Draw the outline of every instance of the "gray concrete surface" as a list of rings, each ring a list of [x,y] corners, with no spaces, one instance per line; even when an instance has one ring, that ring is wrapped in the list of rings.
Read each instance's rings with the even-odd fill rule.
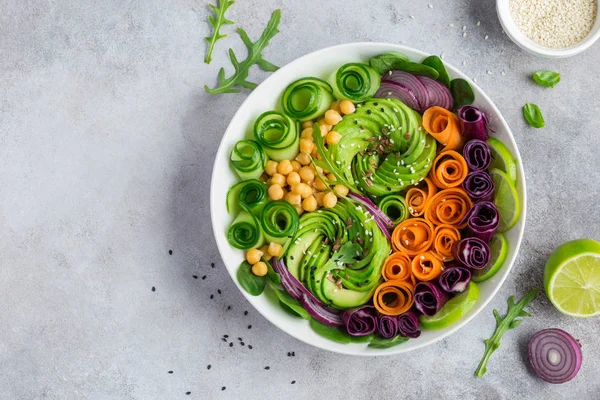
[[[600,399],[600,326],[597,320],[576,320],[558,314],[543,295],[530,307],[535,316],[505,336],[483,379],[473,377],[486,338],[493,332],[492,307],[504,309],[507,296],[541,285],[543,265],[548,254],[562,241],[582,237],[600,238],[599,114],[600,44],[572,60],[541,60],[519,50],[501,31],[491,0],[443,1],[308,1],[240,0],[231,8],[229,16],[256,38],[275,8],[282,8],[281,30],[264,55],[280,66],[308,52],[331,45],[355,41],[386,41],[405,44],[440,55],[472,76],[494,100],[514,130],[527,170],[530,203],[525,239],[513,272],[489,307],[457,334],[421,351],[387,358],[354,358],[317,350],[286,336],[250,308],[223,268],[210,229],[208,192],[212,160],[227,122],[248,94],[209,96],[201,88],[214,83],[219,66],[227,65],[226,48],[243,48],[232,26],[225,29],[231,36],[217,44],[212,65],[203,64],[208,10],[206,0],[108,0],[104,1],[4,0],[0,18],[0,399],[375,399],[394,398],[417,399]],[[580,339],[584,350],[584,366],[574,381],[557,387],[542,382],[529,373],[525,361],[526,340],[536,330],[549,327],[564,328]],[[520,109],[525,102],[537,102],[546,115],[547,127],[539,131],[525,126]],[[533,85],[527,75],[542,68],[561,71],[563,81],[552,91]],[[251,79],[260,82],[267,74],[253,70]],[[229,343],[220,340],[228,333]]]

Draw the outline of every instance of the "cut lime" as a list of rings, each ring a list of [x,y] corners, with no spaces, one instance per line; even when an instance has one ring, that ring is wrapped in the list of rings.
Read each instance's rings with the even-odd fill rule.
[[[481,282],[487,280],[497,273],[504,263],[508,250],[508,242],[502,234],[496,233],[492,238],[489,243],[491,251],[491,260],[487,267],[480,270],[472,270],[472,281],[477,282]]]
[[[500,221],[498,229],[498,232],[504,232],[514,226],[518,219],[520,214],[520,202],[517,191],[507,174],[497,169],[491,169],[489,173],[492,178],[494,185],[494,202],[500,214]]]
[[[553,305],[562,313],[574,317],[585,318],[600,315],[600,243],[590,239],[579,239],[562,244],[551,254],[546,263],[544,274],[544,285],[547,296]]]
[[[517,179],[517,168],[516,161],[510,151],[502,142],[495,138],[491,137],[486,141],[490,149],[492,157],[492,161],[489,168],[491,169],[496,168],[506,173],[510,178],[512,183],[516,185]]]
[[[470,282],[467,287],[466,290],[450,300],[433,316],[429,316],[421,315],[419,318],[420,324],[423,329],[430,329],[432,330],[444,328],[454,323],[464,316],[475,304],[478,298],[479,292],[478,286],[474,283]]]

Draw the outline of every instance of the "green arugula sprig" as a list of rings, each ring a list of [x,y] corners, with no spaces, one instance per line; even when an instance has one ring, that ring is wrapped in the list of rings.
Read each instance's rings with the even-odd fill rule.
[[[265,29],[257,41],[253,43],[242,28],[238,28],[237,31],[248,50],[248,55],[246,59],[240,62],[237,58],[233,50],[229,48],[229,55],[233,66],[235,70],[232,76],[225,78],[225,72],[224,67],[220,69],[218,77],[219,82],[217,87],[212,89],[205,85],[205,91],[211,94],[232,93],[239,93],[240,89],[234,88],[237,86],[253,90],[258,85],[247,80],[250,67],[256,64],[265,71],[272,72],[276,71],[278,67],[264,59],[261,53],[268,44],[271,39],[279,32],[278,27],[282,13],[277,9],[273,13]]]
[[[538,289],[532,289],[519,302],[515,304],[513,295],[508,298],[508,307],[506,315],[503,318],[499,313],[497,309],[492,310],[496,321],[496,329],[492,337],[484,341],[485,343],[485,353],[475,373],[475,377],[482,377],[486,371],[486,366],[493,352],[499,348],[501,338],[508,330],[516,328],[522,323],[522,319],[518,319],[516,318],[532,316],[523,309],[530,304],[534,299],[538,293]]]
[[[213,32],[211,36],[205,37],[208,43],[207,52],[204,61],[208,65],[212,60],[212,52],[217,41],[228,36],[227,34],[221,34],[220,30],[223,25],[234,24],[234,22],[225,18],[225,13],[230,6],[234,4],[234,0],[218,0],[217,6],[210,4],[209,5],[215,15],[209,15],[208,20],[210,24],[213,28]]]

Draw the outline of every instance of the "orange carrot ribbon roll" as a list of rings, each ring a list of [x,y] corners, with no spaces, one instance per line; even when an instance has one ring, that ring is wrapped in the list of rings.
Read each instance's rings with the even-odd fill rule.
[[[443,189],[460,186],[466,178],[469,171],[468,166],[462,155],[455,151],[450,150],[439,153],[433,162],[429,177],[434,184],[439,188]]]
[[[443,262],[436,257],[431,251],[429,251],[418,255],[413,258],[411,266],[412,272],[416,279],[420,281],[429,281],[434,279],[438,277],[442,272]]]
[[[393,252],[384,262],[382,272],[383,277],[386,281],[397,280],[410,282],[414,285],[416,282],[411,271],[411,260],[404,252]]]
[[[423,128],[439,142],[445,146],[441,151],[452,150],[461,150],[465,142],[465,138],[461,135],[459,121],[458,117],[450,111],[440,107],[435,106],[426,110],[423,115],[422,122]]]
[[[410,282],[397,280],[391,280],[381,283],[376,289],[373,296],[373,303],[379,314],[396,316],[408,311],[412,306],[414,302],[413,292],[415,287]]]
[[[413,256],[425,252],[432,246],[433,242],[434,227],[431,222],[422,218],[410,218],[399,224],[393,231],[391,240],[394,250],[403,252],[409,256]]]
[[[416,186],[408,189],[405,197],[409,213],[413,216],[422,216],[425,211],[427,201],[435,195],[438,189],[434,183],[427,177]]]
[[[443,262],[452,261],[454,258],[451,251],[454,243],[460,241],[461,237],[460,231],[455,226],[443,224],[436,226],[434,233],[434,241],[432,251],[436,257]]]
[[[455,226],[460,229],[464,228],[468,222],[463,220],[468,211],[472,208],[473,204],[467,193],[463,189],[457,188],[450,188],[438,192],[427,204],[425,215],[425,219],[436,225],[446,224]]]

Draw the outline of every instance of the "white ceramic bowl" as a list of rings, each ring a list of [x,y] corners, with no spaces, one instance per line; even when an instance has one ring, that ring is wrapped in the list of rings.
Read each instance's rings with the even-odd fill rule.
[[[458,322],[444,329],[438,330],[424,330],[418,339],[412,339],[401,345],[387,349],[370,349],[365,343],[344,345],[319,336],[310,328],[307,321],[291,317],[282,310],[275,300],[267,295],[268,291],[257,297],[247,294],[239,285],[236,278],[236,272],[244,257],[243,252],[233,248],[227,243],[226,232],[232,220],[226,209],[226,195],[228,188],[239,180],[230,165],[229,156],[235,143],[244,138],[252,138],[252,126],[256,118],[263,112],[278,107],[280,95],[289,84],[298,78],[312,76],[326,78],[344,63],[366,61],[371,57],[386,51],[401,51],[415,61],[421,61],[427,54],[405,46],[382,43],[349,43],[319,50],[299,58],[275,72],[254,90],[241,106],[232,119],[224,135],[216,156],[213,168],[210,198],[213,231],[221,256],[228,271],[237,286],[254,308],[277,327],[294,337],[311,345],[324,349],[345,354],[374,356],[395,354],[417,349],[435,342],[460,329],[479,313],[489,302],[499,289],[511,270],[520,245],[524,229],[527,204],[524,173],[519,153],[512,134],[506,122],[490,99],[470,79],[453,67],[446,64],[450,78],[465,78],[472,86],[476,96],[474,104],[484,110],[489,117],[491,126],[496,131],[494,135],[505,143],[518,160],[518,192],[523,203],[521,217],[515,226],[505,234],[510,246],[505,265],[494,277],[480,284],[480,296],[475,306]]]
[[[551,58],[566,58],[580,53],[592,46],[600,37],[600,2],[598,2],[598,9],[595,23],[588,35],[580,42],[568,47],[559,49],[542,46],[536,43],[525,35],[520,31],[511,15],[510,8],[510,0],[496,0],[497,13],[501,24],[505,32],[513,42],[523,49],[533,54],[544,57]]]

